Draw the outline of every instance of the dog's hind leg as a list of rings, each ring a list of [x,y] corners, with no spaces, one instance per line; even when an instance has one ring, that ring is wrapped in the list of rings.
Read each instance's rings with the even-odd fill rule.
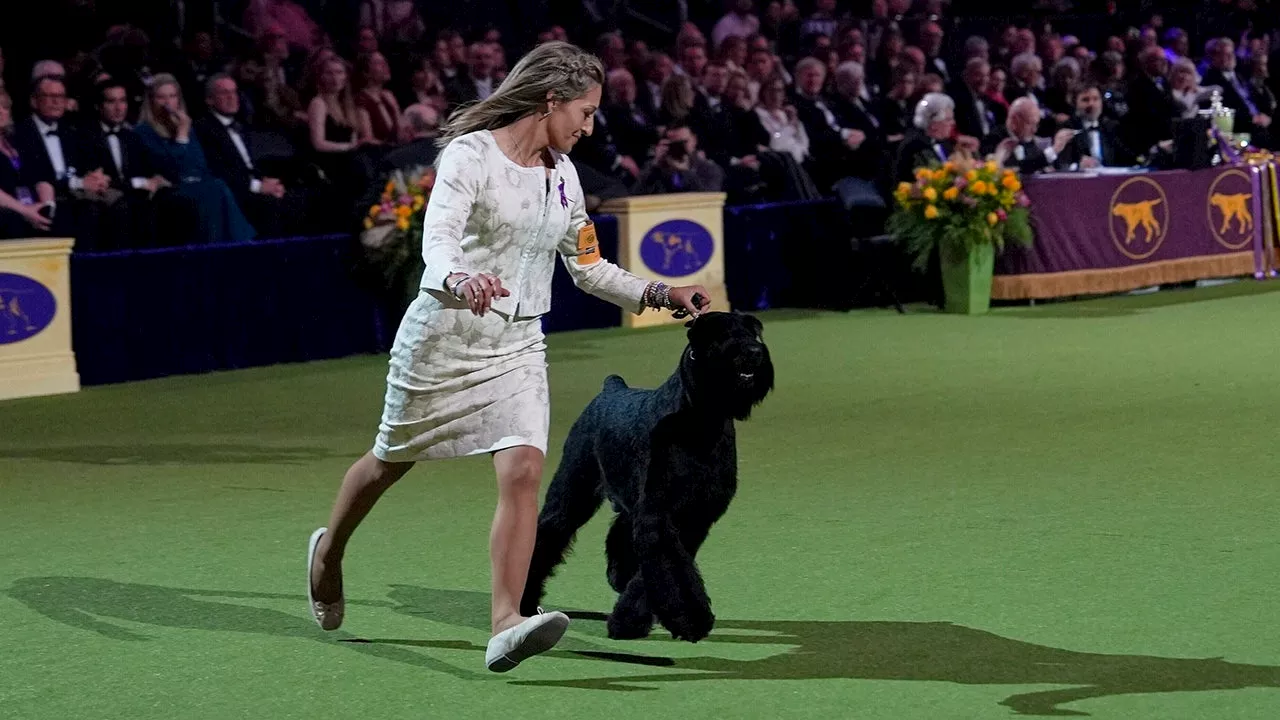
[[[566,447],[566,453],[548,490],[545,503],[540,513],[534,550],[521,604],[521,615],[534,616],[545,591],[545,583],[563,561],[571,548],[577,532],[598,510],[603,500],[599,470],[588,447]]]
[[[633,530],[629,514],[624,511],[616,516],[611,526],[606,539],[607,577],[609,585],[618,593],[622,593],[638,570],[638,564],[633,547]]]

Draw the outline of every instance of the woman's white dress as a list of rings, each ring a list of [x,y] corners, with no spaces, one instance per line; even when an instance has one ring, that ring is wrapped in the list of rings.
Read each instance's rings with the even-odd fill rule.
[[[454,139],[442,152],[437,162],[437,178],[425,213],[423,247],[425,269],[419,295],[406,312],[391,351],[384,408],[373,451],[376,456],[392,463],[482,454],[525,444],[547,452],[549,399],[541,315],[549,310],[554,265],[559,254],[578,288],[638,314],[647,282],[596,255],[579,257],[579,231],[588,221],[578,176],[568,157],[553,150],[555,169],[519,167],[500,150],[489,130],[480,130]],[[498,276],[511,295],[494,301],[491,312],[479,318],[444,290],[444,279],[453,272],[489,272]]]

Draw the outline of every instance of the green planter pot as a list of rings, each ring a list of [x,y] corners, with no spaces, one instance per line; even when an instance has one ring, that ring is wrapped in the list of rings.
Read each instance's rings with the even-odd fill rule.
[[[989,310],[994,266],[994,246],[988,242],[968,248],[945,247],[940,254],[941,273],[944,288],[945,312],[973,315],[985,314]]]

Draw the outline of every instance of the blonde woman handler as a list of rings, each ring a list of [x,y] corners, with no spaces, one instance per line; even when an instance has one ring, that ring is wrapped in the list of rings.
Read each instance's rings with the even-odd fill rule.
[[[558,643],[570,619],[557,611],[524,618],[518,612],[535,538],[538,494],[548,439],[549,396],[540,316],[548,311],[555,258],[559,254],[579,288],[637,314],[647,307],[700,313],[710,303],[702,286],[671,287],[646,281],[601,258],[585,209],[577,173],[567,155],[579,138],[590,133],[605,74],[598,59],[565,42],[541,44],[522,59],[490,97],[453,115],[443,137],[436,182],[424,219],[422,290],[404,317],[391,352],[383,416],[373,448],[347,470],[327,525],[312,533],[308,550],[309,611],[324,630],[338,629],[345,615],[341,562],[351,535],[382,494],[418,461],[490,453],[497,474],[498,500],[490,536],[492,636],[486,651],[486,667],[501,673]]]

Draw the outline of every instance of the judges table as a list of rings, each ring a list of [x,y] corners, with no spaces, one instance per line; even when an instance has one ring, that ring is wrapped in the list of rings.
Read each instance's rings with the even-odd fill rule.
[[[992,291],[993,300],[1039,299],[1122,292],[1154,285],[1224,277],[1274,275],[1274,251],[1278,224],[1274,164],[1255,166],[1244,164],[1194,171],[1071,173],[1038,175],[1028,179],[1024,185],[1031,202],[1031,224],[1036,237],[1032,247],[1010,246],[998,259]]]

